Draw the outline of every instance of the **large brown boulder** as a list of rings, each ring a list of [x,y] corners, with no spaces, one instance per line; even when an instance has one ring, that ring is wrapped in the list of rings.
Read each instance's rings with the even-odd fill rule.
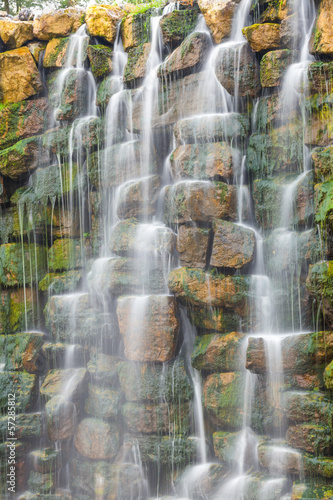
[[[52,441],[64,440],[74,434],[77,424],[77,411],[75,405],[71,402],[67,401],[63,396],[58,395],[51,398],[45,405],[45,411],[47,432],[48,438]]]
[[[272,23],[267,23],[263,24],[256,24],[243,28],[242,32],[246,38],[251,48],[255,52],[264,52],[276,49],[280,47],[280,25]]]
[[[13,21],[9,19],[0,19],[0,37],[2,41],[6,44],[7,48],[12,49],[18,48],[25,44],[28,41],[33,39],[33,27],[31,22],[25,22]]]
[[[187,266],[197,268],[205,268],[207,263],[207,256],[209,237],[210,232],[209,229],[194,227],[186,227],[185,225],[181,225],[178,230],[177,241],[177,250],[179,254],[180,261],[182,266]]]
[[[125,356],[132,361],[148,361],[163,362],[171,360],[174,356],[178,338],[179,324],[176,315],[176,303],[173,297],[165,295],[152,295],[147,297],[122,297],[118,299],[117,313],[120,332],[124,341],[125,347]]]
[[[73,8],[67,8],[48,13],[44,13],[39,16],[36,16],[33,23],[33,33],[34,37],[43,40],[50,40],[56,37],[65,37],[78,30],[79,27],[83,24],[84,20],[83,12]]]
[[[113,43],[115,39],[118,23],[123,17],[125,13],[123,10],[116,6],[106,5],[92,5],[87,8],[85,19],[90,36],[97,36],[103,38],[109,43]]]
[[[219,45],[224,38],[228,37],[231,33],[234,12],[239,1],[239,0],[231,1],[233,0],[198,0],[198,4],[202,13],[203,14],[207,25],[211,31],[215,43]]]
[[[96,418],[86,418],[80,422],[75,435],[74,442],[76,449],[82,456],[93,459],[108,460],[114,458],[118,450],[120,443],[120,438],[119,431],[116,425],[112,423],[108,423]]]
[[[217,267],[239,269],[245,265],[250,263],[254,258],[255,240],[254,232],[250,229],[238,225],[231,222],[229,222],[216,219],[213,222],[213,227],[214,237],[210,265]]]
[[[280,85],[288,67],[295,59],[295,52],[288,49],[283,49],[281,50],[277,50],[271,51],[265,54],[262,59],[260,63],[260,76],[261,86],[265,88],[275,87]]]
[[[314,28],[312,42],[312,52],[317,53],[320,55],[331,56],[333,55],[333,0],[322,0],[320,4],[318,16]]]
[[[160,176],[150,176],[140,180],[131,182],[120,187],[119,194],[117,212],[118,217],[121,218],[140,217],[154,214],[160,187]]]
[[[229,372],[239,369],[240,363],[242,346],[244,339],[244,335],[236,332],[232,332],[225,335],[219,334],[215,334],[204,335],[196,338],[193,351],[191,356],[192,366],[198,370],[204,370],[218,372]]]
[[[46,68],[53,68],[51,69],[62,68],[65,64],[66,60],[66,56],[70,38],[66,37],[67,38],[54,38],[50,40],[47,44],[45,51],[43,62],[43,67]]]
[[[38,69],[28,47],[23,47],[0,54],[0,100],[2,103],[11,102],[18,102],[37,94],[42,91],[43,87]]]

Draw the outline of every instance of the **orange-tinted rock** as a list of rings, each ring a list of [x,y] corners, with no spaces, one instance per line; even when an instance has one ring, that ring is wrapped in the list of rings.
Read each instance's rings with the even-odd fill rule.
[[[331,440],[329,427],[313,424],[301,424],[303,425],[291,426],[289,427],[286,433],[286,440],[290,446],[318,455],[326,454],[329,450],[331,446]]]
[[[266,23],[262,24],[256,24],[243,28],[242,32],[246,38],[251,48],[255,52],[263,52],[276,49],[280,47],[280,25],[272,23]]]
[[[61,68],[65,65],[66,59],[67,50],[69,42],[69,37],[67,38],[54,38],[49,41],[46,47],[43,62],[43,67],[48,68]]]
[[[213,222],[213,228],[214,236],[212,252],[210,261],[210,265],[217,267],[222,267],[238,269],[251,262],[254,257],[255,241],[254,232],[251,230],[230,222],[215,219]]]
[[[177,434],[187,434],[189,430],[189,420],[190,412],[188,403],[184,403],[179,406],[166,403],[161,403],[157,405],[139,404],[129,402],[124,405],[122,411],[126,426],[129,431],[133,433],[156,434],[174,433]]]
[[[103,460],[108,460],[114,458],[118,451],[120,443],[120,438],[119,431],[116,425],[112,423],[108,423],[102,420],[93,418],[86,418],[80,422],[75,435],[74,442],[76,450],[83,456],[87,458]]]
[[[117,214],[119,218],[125,218],[145,216],[154,214],[160,187],[160,180],[159,176],[151,176],[145,178],[142,180],[134,181],[123,186],[120,189],[118,204],[117,209]]]
[[[65,37],[77,31],[78,29],[84,21],[83,13],[74,8],[69,8],[60,10],[49,13],[44,13],[39,16],[36,16],[33,23],[33,33],[34,37],[43,40],[50,40],[56,37]]]
[[[122,19],[125,13],[122,9],[114,5],[107,5],[92,5],[87,8],[85,17],[85,21],[90,35],[104,38],[107,42],[112,43],[114,42],[116,34],[118,22]]]
[[[38,69],[28,47],[23,47],[0,54],[0,101],[4,103],[9,102],[18,102],[37,94],[42,91],[43,87]]]
[[[127,63],[125,67],[124,74],[124,83],[134,83],[138,79],[143,79],[146,75],[146,71],[147,63],[151,48],[151,43],[145,43],[135,47],[131,48],[128,53],[128,58]]]
[[[321,0],[318,15],[314,28],[313,34],[312,45],[312,52],[327,56],[333,56],[333,0]]]
[[[42,347],[44,340],[44,334],[32,332],[25,333],[20,333],[12,335],[0,335],[0,358],[1,362],[4,362],[4,370],[12,371],[17,370],[32,373],[40,372],[44,366],[41,354]]]
[[[118,299],[117,313],[120,332],[124,341],[125,347],[125,356],[132,361],[150,361],[163,362],[171,360],[174,356],[178,339],[179,324],[176,315],[176,303],[174,298],[170,296],[158,295],[154,296],[152,295],[147,297],[122,297]]]
[[[238,0],[234,1],[228,0],[199,0],[198,3],[201,11],[204,16],[207,25],[211,31],[215,43],[219,45],[224,38],[228,37],[231,33],[234,12],[237,6]]]
[[[33,28],[32,23],[28,22],[13,21],[8,19],[0,19],[0,37],[9,49],[13,49],[18,48],[25,44],[28,41],[33,39]]]
[[[194,346],[191,358],[192,362],[192,366],[198,370],[210,370],[216,372],[229,372],[239,369],[241,357],[241,347],[245,336],[236,332],[232,332],[224,335],[218,334],[213,334],[197,337]]]
[[[207,229],[203,229],[195,227],[186,227],[185,225],[181,225],[178,230],[177,241],[176,247],[179,254],[181,265],[185,266],[202,268],[206,268],[209,237],[210,231]]]

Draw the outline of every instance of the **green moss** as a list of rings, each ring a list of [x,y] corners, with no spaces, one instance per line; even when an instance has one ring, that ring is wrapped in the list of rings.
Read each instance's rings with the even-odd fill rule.
[[[164,43],[168,43],[169,42],[178,44],[182,42],[194,29],[196,25],[198,18],[199,13],[199,9],[187,9],[185,10],[175,10],[170,14],[163,17],[160,24]],[[186,49],[189,50],[189,45]]]
[[[16,394],[16,412],[21,413],[32,409],[37,397],[38,388],[36,376],[31,374],[18,372],[0,372],[0,411],[3,415],[7,413],[8,394]]]
[[[112,54],[113,50],[109,47],[102,45],[90,45],[87,51],[90,64],[93,75],[97,79],[103,78],[109,74],[112,70]]]
[[[4,287],[19,286],[26,284],[30,284],[31,285],[40,279],[45,272],[46,266],[46,249],[39,245],[11,243],[0,246],[0,282]]]
[[[48,255],[48,268],[53,271],[60,271],[78,268],[82,266],[84,261],[85,255],[85,249],[84,242],[76,239],[65,238],[57,240],[49,250]]]
[[[57,295],[62,294],[66,292],[72,292],[77,289],[82,277],[82,272],[73,270],[63,273],[47,273],[44,277],[39,283],[38,287],[40,291],[44,292],[48,292]]]

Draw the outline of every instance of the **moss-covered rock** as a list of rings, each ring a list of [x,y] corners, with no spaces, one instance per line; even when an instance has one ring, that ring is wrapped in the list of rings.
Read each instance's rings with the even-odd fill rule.
[[[122,22],[121,29],[121,34],[124,48],[127,52],[134,47],[136,47],[144,43],[148,43],[150,40],[150,17],[151,13],[148,9],[145,13],[131,14],[127,16]]]
[[[109,43],[114,43],[118,23],[124,16],[125,12],[116,5],[107,5],[92,5],[87,8],[85,16],[85,20],[89,34],[92,36],[103,38]]]
[[[112,70],[112,48],[102,45],[90,45],[87,50],[87,52],[92,72],[95,78],[98,79],[106,77]]]
[[[29,328],[35,328],[38,324],[38,298],[31,288],[25,288],[2,290],[0,293],[0,330],[2,334],[14,333],[18,331],[23,331]]]
[[[328,181],[333,177],[333,146],[330,146],[322,148],[316,148],[312,151],[311,156],[314,168],[314,179],[315,183],[319,183],[323,182]]]
[[[79,240],[67,238],[63,238],[55,241],[55,242],[49,250],[48,255],[48,268],[52,271],[60,271],[78,268],[83,266],[86,258],[89,257],[89,247],[86,243]]]
[[[86,413],[89,415],[100,418],[105,419],[111,418],[116,419],[121,408],[121,404],[122,394],[120,390],[116,390],[108,388],[99,387],[98,385],[90,384],[88,386],[88,396],[85,402],[84,408]]]
[[[237,216],[237,195],[235,186],[230,185],[220,182],[194,181],[182,181],[174,185],[165,187],[164,208],[164,220],[168,225],[185,223],[194,221],[197,222],[210,222],[216,218],[235,220]]]
[[[15,395],[13,401],[15,400],[16,413],[23,413],[27,411],[32,410],[36,401],[38,393],[38,380],[35,375],[22,372],[8,372],[4,371],[0,373],[0,413],[7,415],[9,394]]]
[[[313,295],[317,300],[318,305],[324,317],[324,321],[328,328],[333,326],[333,310],[332,306],[333,300],[333,261],[322,261],[310,266],[307,282],[307,287],[311,295]]]
[[[307,423],[295,426],[290,426],[287,431],[286,435],[286,439],[289,445],[295,448],[303,450],[316,455],[325,455],[330,451],[331,445],[331,435],[329,427],[325,427],[325,426]]]
[[[58,295],[62,294],[66,292],[72,292],[76,291],[81,281],[82,277],[82,271],[72,270],[71,271],[60,273],[47,273],[38,285],[39,290],[43,292],[47,292],[50,294]]]
[[[50,113],[47,99],[43,98],[4,105],[0,110],[0,148],[5,149],[12,146],[17,142],[31,136],[40,134],[46,130],[50,116]]]
[[[46,47],[44,56],[43,63],[44,68],[54,69],[61,68],[65,65],[66,61],[67,53],[69,42],[69,37],[65,38],[55,38],[49,41]],[[84,49],[86,50],[87,48],[85,45]]]
[[[222,309],[218,307],[199,307],[187,306],[187,312],[191,323],[202,331],[215,331],[223,333],[227,333],[238,330],[240,325],[244,324],[244,322],[239,314]]]
[[[66,439],[74,434],[77,424],[77,411],[73,402],[67,401],[63,395],[57,395],[53,397],[46,403],[45,408],[46,428],[48,437],[52,442]]]
[[[42,141],[43,141],[42,136],[34,136],[21,140],[10,147],[2,150],[0,153],[0,172],[4,177],[8,177],[13,180],[19,180],[20,177],[26,174],[32,173],[43,161],[47,161],[49,157],[48,152],[43,146]]]
[[[210,261],[210,265],[212,266],[224,268],[239,269],[252,262],[254,258],[255,244],[255,238],[254,233],[251,229],[245,228],[231,222],[223,221],[219,219],[214,219],[213,224],[213,232],[214,236],[211,256]]]
[[[103,387],[110,386],[117,386],[119,383],[116,364],[119,360],[119,358],[105,354],[100,352],[92,356],[87,365],[87,369],[91,378],[95,384],[99,384]]]
[[[49,91],[50,97],[49,97],[51,105],[56,109],[56,119],[60,121],[71,121],[87,114],[89,104],[89,100],[87,92],[89,87],[88,82],[88,74],[85,70],[78,68],[69,69],[60,85],[57,77],[50,86]]]
[[[121,87],[122,78],[116,77],[111,76],[104,79],[99,85],[97,90],[96,99],[96,104],[101,107],[105,110],[112,96],[116,93],[120,91]]]
[[[29,476],[28,483],[29,489],[33,492],[40,494],[49,494],[55,491],[55,476],[52,472],[42,473],[35,471],[31,471]]]
[[[63,452],[59,449],[58,450],[51,448],[45,448],[43,449],[35,450],[30,453],[29,457],[33,467],[36,471],[42,474],[53,472],[62,467]]]
[[[227,373],[222,373],[209,375],[204,381],[203,386],[203,405],[213,423],[218,426],[223,428],[239,429],[242,427],[243,415],[243,398],[244,376],[241,372],[229,372]]]
[[[332,92],[333,66],[333,62],[321,61],[320,60],[311,63],[308,67],[308,78],[309,94],[317,94],[321,95]]]
[[[26,371],[30,373],[40,372],[43,368],[43,360],[41,354],[42,347],[44,340],[44,335],[40,333],[29,332],[10,335],[0,335],[0,361],[4,366],[4,370],[9,371]]]
[[[262,59],[260,65],[260,80],[262,88],[269,88],[279,86],[281,83],[284,75],[288,66],[295,60],[296,54],[292,51],[288,49],[284,49],[282,50],[277,50],[271,51],[265,54]]]
[[[168,282],[170,290],[179,299],[184,302],[195,306],[214,307],[220,307],[224,309],[229,309],[244,316],[247,312],[247,298],[249,287],[249,279],[245,276],[236,276],[238,277],[219,275],[198,269],[194,269],[183,267],[171,271]]]
[[[146,75],[146,69],[147,63],[151,48],[151,43],[143,43],[139,45],[130,49],[129,48],[127,63],[124,72],[124,82],[128,84],[132,87],[142,80]]]
[[[312,40],[311,39],[312,44],[311,51],[322,56],[333,56],[332,31],[332,24],[333,20],[332,11],[332,0],[323,0],[320,5],[317,18],[315,24],[313,31]]]
[[[325,384],[327,388],[332,390],[333,388],[333,362],[332,360],[325,369],[324,376],[324,378]]]
[[[213,433],[213,443],[215,456],[223,463],[225,463],[229,465],[233,463],[237,460],[237,445],[240,438],[240,432],[231,432],[219,431]]]
[[[186,227],[185,225],[181,225],[178,229],[177,242],[177,252],[178,250],[181,265],[190,267],[205,268],[207,264],[207,256],[210,233],[209,229],[193,227]]]
[[[118,427],[113,423],[108,423],[96,418],[85,418],[79,424],[75,435],[74,442],[77,451],[84,457],[92,459],[106,460],[113,459],[117,454],[120,443],[120,437]]]
[[[42,434],[43,417],[42,417],[41,413],[21,413],[15,415],[15,437],[18,439],[37,438],[41,438]],[[8,416],[4,416],[0,418],[0,434],[4,443],[6,439],[8,432]]]
[[[39,392],[45,399],[49,400],[55,396],[62,395],[68,400],[78,403],[86,391],[86,385],[88,377],[88,371],[84,368],[79,368],[77,369],[71,368],[59,370],[50,370],[44,380]]]
[[[230,372],[238,369],[240,360],[242,344],[244,339],[244,335],[234,332],[225,335],[217,334],[213,334],[197,337],[194,345],[194,349],[191,356],[192,365],[195,369],[200,370],[218,372]]]
[[[159,401],[160,399],[168,401],[189,401],[193,396],[193,391],[191,383],[182,360],[178,359],[173,363],[165,365],[165,372],[161,364],[141,363],[136,364],[129,362],[122,361],[117,364],[117,368],[120,384],[127,401]]]
[[[310,476],[317,475],[328,479],[332,479],[333,475],[333,459],[330,458],[316,457],[306,454],[303,459],[304,467],[305,474]]]
[[[330,426],[332,419],[332,404],[327,397],[323,393],[315,392],[306,392],[286,391],[281,396],[281,402],[282,408],[287,418],[291,422],[299,423],[310,422]]]
[[[265,23],[263,24],[256,24],[243,28],[242,31],[249,44],[251,48],[254,52],[261,52],[261,53],[273,50],[279,48],[281,43],[280,38],[280,25],[273,23]]]
[[[306,145],[319,146],[327,146],[332,143],[333,135],[333,129],[332,125],[333,115],[333,94],[326,94],[322,95],[316,94],[312,97],[308,98],[305,104],[309,116],[306,127],[304,141]]]
[[[5,287],[22,286],[27,284],[31,285],[40,279],[46,271],[46,249],[39,245],[11,243],[0,246],[0,284]]]
[[[160,26],[162,35],[163,45],[169,44],[174,47],[180,44],[194,29],[198,20],[199,10],[195,4],[193,9],[180,10],[176,10],[163,16],[160,21]]]

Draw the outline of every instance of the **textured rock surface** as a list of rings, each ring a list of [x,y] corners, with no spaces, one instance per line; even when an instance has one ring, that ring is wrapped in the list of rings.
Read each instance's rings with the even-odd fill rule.
[[[238,269],[251,262],[254,257],[255,241],[254,232],[250,230],[229,222],[223,221],[216,219],[213,222],[213,227],[214,237],[211,257],[210,262],[212,266]]]
[[[32,23],[28,22],[21,22],[4,19],[5,20],[0,20],[0,37],[9,49],[15,49],[20,47],[30,40],[32,40],[34,36]]]
[[[33,33],[34,37],[43,40],[49,40],[55,37],[65,37],[76,31],[84,21],[84,17],[82,11],[76,10],[75,7],[43,14],[35,18],[33,24]]]
[[[203,15],[204,15],[207,26],[210,28],[215,43],[219,45],[223,39],[228,37],[231,33],[233,15],[238,2],[229,0],[199,0],[198,4]]]
[[[115,424],[105,422],[101,420],[92,418],[85,418],[79,423],[75,436],[74,441],[76,449],[82,456],[92,459],[106,460],[114,458],[118,450],[120,442],[119,432]]]

